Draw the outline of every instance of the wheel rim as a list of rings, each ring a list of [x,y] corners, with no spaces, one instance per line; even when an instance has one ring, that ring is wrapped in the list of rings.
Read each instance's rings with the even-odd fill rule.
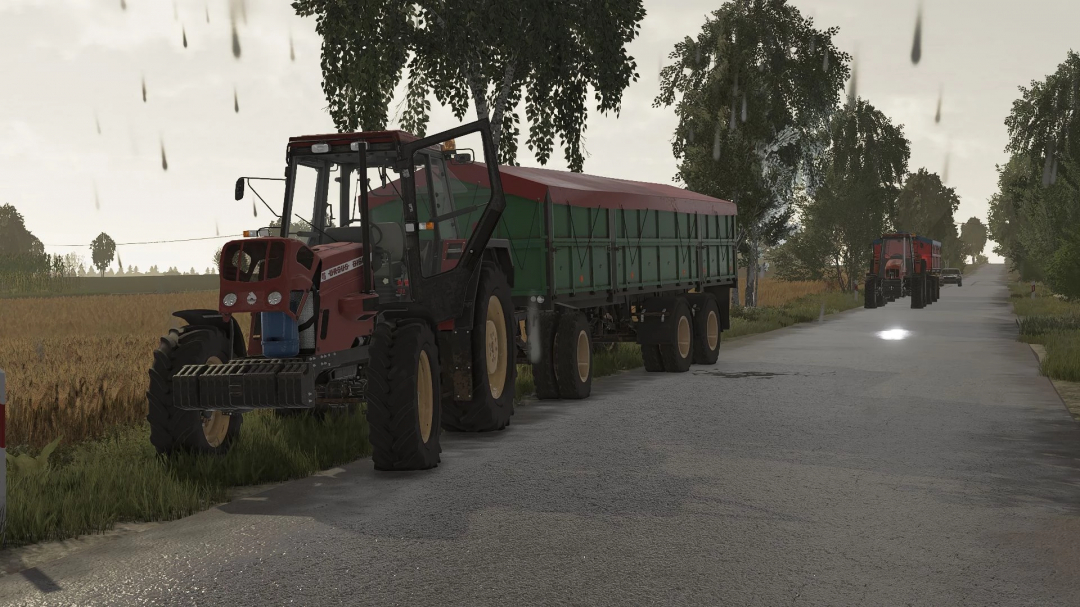
[[[678,333],[677,337],[678,341],[678,350],[681,358],[686,358],[689,356],[691,339],[690,323],[686,316],[680,316],[677,329]]]
[[[202,425],[203,434],[209,446],[215,448],[221,445],[224,441],[227,435],[231,417],[220,411],[210,411],[208,417],[204,411]],[[212,356],[207,360],[205,364],[210,365],[220,365],[224,362],[217,356]]]
[[[417,375],[417,410],[422,442],[427,443],[430,437],[433,424],[433,416],[434,402],[432,384],[432,377],[429,357],[426,351],[421,351],[418,364]]]
[[[577,365],[579,378],[582,383],[587,381],[590,373],[591,361],[589,339],[587,332],[583,330],[579,332],[577,340]]]
[[[707,318],[706,329],[707,341],[710,351],[714,350],[717,348],[719,340],[719,325],[717,315],[714,310],[709,310]]]
[[[489,388],[492,397],[499,398],[504,391],[507,374],[507,341],[506,322],[501,302],[497,296],[493,295],[488,300],[485,343],[487,371]]]

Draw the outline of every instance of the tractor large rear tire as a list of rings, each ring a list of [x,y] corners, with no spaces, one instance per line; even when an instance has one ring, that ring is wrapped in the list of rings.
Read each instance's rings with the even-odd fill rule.
[[[715,364],[719,356],[721,337],[721,325],[719,307],[714,296],[710,295],[695,296],[690,299],[695,308],[693,316],[693,363],[705,365]]]
[[[911,298],[911,309],[921,309],[925,307],[925,302],[926,290],[924,277],[920,276],[912,277]]]
[[[555,338],[559,320],[558,312],[551,311],[537,311],[534,327],[528,328],[528,347],[530,354],[536,356],[537,360],[533,361],[531,366],[534,380],[534,387],[537,398],[544,400],[561,398],[556,373],[554,356]],[[536,353],[531,350],[537,348]]]
[[[240,413],[226,414],[220,411],[206,412],[177,409],[173,404],[172,377],[183,365],[227,363],[233,356],[228,335],[216,327],[205,325],[188,325],[177,329],[171,329],[154,353],[154,362],[149,371],[148,407],[147,416],[151,431],[150,440],[159,454],[168,454],[180,451],[220,455],[226,453],[239,435],[243,419]]]
[[[504,275],[494,264],[486,263],[482,267],[476,298],[472,345],[473,397],[471,401],[449,401],[443,413],[443,426],[449,430],[468,432],[498,431],[506,427],[514,410],[516,375],[515,341],[518,324],[515,320],[510,288]]]
[[[438,465],[441,451],[440,441],[441,389],[438,351],[433,331],[423,320],[393,326],[383,323],[378,325],[372,335],[369,364],[366,369],[367,389],[367,416],[374,469],[382,471],[401,471],[430,469]]]
[[[675,300],[674,308],[670,325],[672,333],[668,337],[670,341],[660,346],[660,352],[664,368],[668,372],[684,372],[688,371],[692,363],[694,351],[693,328],[693,321],[688,303],[685,298],[680,297]]]

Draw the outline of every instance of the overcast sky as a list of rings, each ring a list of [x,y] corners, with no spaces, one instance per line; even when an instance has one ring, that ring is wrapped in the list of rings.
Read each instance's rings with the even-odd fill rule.
[[[228,0],[126,0],[126,11],[119,0],[0,0],[0,56],[6,58],[0,98],[0,204],[13,203],[50,252],[78,252],[89,258],[88,243],[103,230],[120,243],[229,235],[267,223],[265,211],[255,219],[249,202],[234,202],[231,190],[237,175],[281,176],[287,137],[333,131],[321,89],[319,43],[313,20],[296,17],[286,1],[248,0],[247,21],[239,23],[241,58],[232,57]],[[793,0],[820,27],[839,26],[838,45],[858,57],[858,92],[903,127],[912,144],[911,170],[923,167],[942,174],[949,154],[947,182],[962,199],[957,221],[976,215],[985,221],[988,199],[996,189],[995,165],[1006,160],[1004,120],[1020,86],[1053,72],[1070,48],[1079,48],[1080,1],[1074,0],[924,0],[923,54],[919,66],[911,65],[910,54],[918,0]],[[698,32],[706,14],[720,5],[721,0],[645,0],[648,14],[630,51],[638,61],[641,79],[625,92],[621,117],[591,115],[588,121],[586,173],[668,184],[676,171],[669,140],[677,122],[671,110],[650,107],[658,89],[658,70],[677,40]],[[124,246],[119,248],[124,265],[206,268],[223,239],[188,243]],[[456,124],[449,112],[436,108],[430,133]],[[944,96],[941,124],[933,123],[939,89]],[[522,165],[537,165],[523,144]],[[549,167],[565,168],[559,152]],[[167,155],[168,171],[162,171],[161,146]],[[281,190],[268,187],[278,207]],[[141,81],[145,77],[148,102],[142,100]],[[234,89],[241,109],[234,112]],[[290,61],[290,36],[296,59]]]

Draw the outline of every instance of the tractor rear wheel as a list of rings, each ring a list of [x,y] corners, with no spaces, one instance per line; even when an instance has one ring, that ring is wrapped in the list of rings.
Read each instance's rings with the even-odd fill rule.
[[[911,309],[921,309],[925,307],[925,303],[924,301],[926,292],[924,276],[917,276],[912,278],[911,287]]]
[[[709,295],[694,299],[697,309],[693,317],[693,360],[694,364],[711,365],[718,360],[721,337],[719,307],[714,296]]]
[[[534,380],[535,392],[538,399],[560,399],[559,385],[556,376],[555,360],[553,353],[555,345],[555,336],[559,320],[559,313],[552,311],[537,311],[533,327],[528,328],[528,347],[531,357],[535,357],[531,366]]]
[[[194,411],[177,409],[173,403],[172,376],[185,365],[208,364],[224,364],[234,356],[228,335],[216,327],[205,325],[189,325],[172,330],[160,340],[160,344],[154,354],[154,362],[149,372],[150,383],[147,393],[148,408],[147,417],[151,430],[150,440],[159,454],[168,454],[180,451],[218,455],[226,453],[239,435],[242,423],[242,415],[238,413],[229,414],[219,411]]]
[[[447,404],[442,418],[445,429],[468,432],[495,431],[505,429],[513,412],[516,377],[515,339],[517,326],[508,283],[502,272],[494,264],[486,263],[482,267],[476,298],[472,347],[473,397],[471,401],[452,401]]]
[[[590,396],[593,377],[591,329],[587,318],[579,311],[567,311],[560,315],[555,338],[554,358],[560,397],[564,399],[582,399]]]
[[[369,364],[366,369],[367,389],[367,416],[374,469],[382,471],[401,471],[430,469],[438,465],[441,451],[440,440],[441,392],[439,358],[434,334],[425,321],[415,321],[393,327],[385,323],[378,325],[372,335]]]
[[[675,298],[674,308],[670,322],[671,333],[668,337],[669,342],[660,346],[660,352],[664,368],[668,372],[684,372],[688,371],[692,363],[694,351],[693,322],[689,306],[685,298]]]
[[[868,277],[865,282],[864,295],[864,308],[869,309],[877,308],[876,285],[876,280],[872,277]]]

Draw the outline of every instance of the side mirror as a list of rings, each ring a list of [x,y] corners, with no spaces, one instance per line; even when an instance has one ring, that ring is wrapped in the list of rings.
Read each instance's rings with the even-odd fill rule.
[[[239,201],[243,199],[245,192],[245,178],[241,177],[237,179],[235,187],[235,200]]]
[[[457,153],[452,156],[451,160],[453,164],[467,164],[472,162],[472,155],[468,153]]]

